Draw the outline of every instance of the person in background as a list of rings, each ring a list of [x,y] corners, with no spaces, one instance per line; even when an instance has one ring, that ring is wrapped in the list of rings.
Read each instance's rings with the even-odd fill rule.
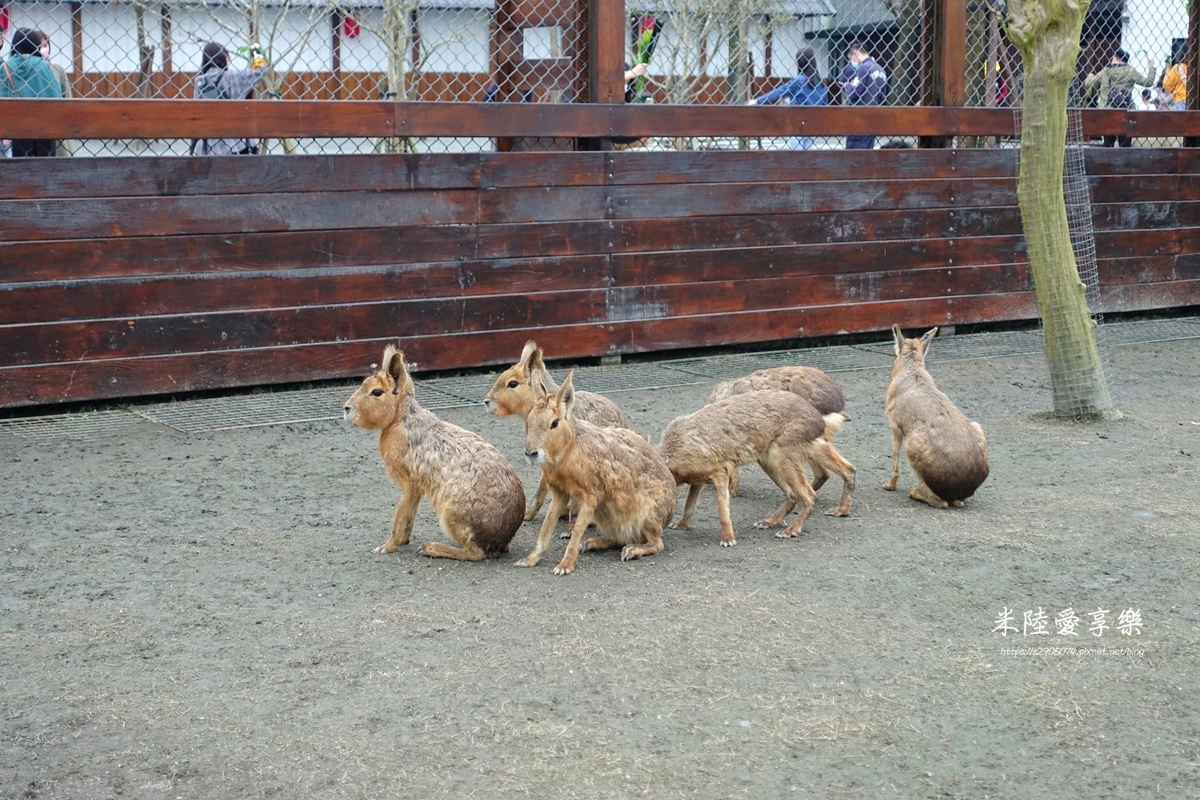
[[[257,44],[252,47],[253,60],[250,69],[241,71],[229,70],[229,54],[224,46],[210,41],[203,47],[200,71],[194,80],[194,96],[198,99],[249,99],[257,85],[265,76],[269,68],[267,61],[257,50]],[[235,155],[258,154],[258,140],[249,138],[237,139],[205,139],[193,140],[191,152],[197,155]]]
[[[3,73],[0,77],[0,97],[39,98],[62,98],[61,90],[50,64],[42,58],[39,52],[41,41],[36,30],[21,27],[14,32],[10,55],[3,63]],[[12,139],[12,157],[50,157],[55,155],[56,144],[54,139]]]
[[[1187,81],[1188,77],[1185,56],[1186,40],[1181,39],[1174,42],[1172,47],[1171,64],[1163,74],[1161,85],[1163,90],[1170,94],[1171,100],[1169,110],[1186,110],[1187,90]]]
[[[1102,109],[1106,108],[1127,110],[1133,108],[1133,92],[1135,85],[1153,86],[1156,65],[1153,59],[1147,61],[1148,74],[1142,74],[1128,64],[1129,56],[1125,50],[1117,49],[1112,56],[1109,66],[1086,77],[1084,83],[1085,90],[1092,91],[1098,87],[1097,106]],[[1120,135],[1104,135],[1103,146],[1108,147],[1120,146],[1125,147],[1133,146],[1131,137]]]
[[[848,105],[857,106],[872,106],[883,105],[887,97],[888,85],[888,77],[886,72],[866,51],[863,45],[856,41],[848,47],[846,56],[849,63],[843,73],[841,84]],[[847,135],[846,140],[846,149],[873,149],[875,142],[874,135]]]
[[[815,53],[810,47],[797,52],[797,74],[792,80],[759,97],[749,100],[748,105],[775,103],[784,99],[792,106],[821,106],[828,105],[828,90],[817,70]],[[788,148],[795,150],[808,150],[813,148],[813,138],[806,136],[788,138]]]
[[[59,85],[62,98],[69,99],[73,97],[73,87],[64,67],[52,60],[51,55],[52,49],[49,37],[45,32],[40,30],[35,31],[40,39],[39,53],[45,61],[49,63]],[[58,140],[56,148],[56,155],[60,157],[69,157],[74,155],[73,146],[70,140]]]

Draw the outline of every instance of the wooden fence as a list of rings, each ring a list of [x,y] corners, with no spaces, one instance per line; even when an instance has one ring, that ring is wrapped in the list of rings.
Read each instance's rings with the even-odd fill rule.
[[[510,362],[527,338],[538,338],[550,357],[577,357],[768,341],[905,327],[1028,319],[1037,315],[1016,202],[1016,150],[924,149],[857,152],[587,152],[225,158],[32,159],[0,161],[0,406],[11,407],[361,375],[389,341],[398,341],[424,371]],[[1105,312],[1199,305],[1200,154],[1192,149],[1088,150]],[[53,113],[40,117],[38,131],[95,133],[108,125],[149,135],[179,127],[144,110],[151,100],[92,118]],[[1004,121],[988,110],[884,109],[909,115],[868,120],[914,132],[994,129]],[[551,119],[551,131],[654,132],[663,121],[620,107],[589,107],[597,119]],[[410,118],[395,104],[360,104],[355,125],[426,132],[442,124],[436,108]],[[308,116],[234,122],[198,117],[204,135],[295,130]],[[523,136],[541,112],[527,106],[515,116],[479,117],[492,132]],[[1126,129],[1130,115],[1095,111],[1087,125],[1098,130]],[[711,114],[739,109],[703,109],[710,119],[674,122],[707,131],[740,125]],[[1160,131],[1194,130],[1191,112],[1161,115]],[[805,117],[808,132],[851,124],[837,114]],[[774,118],[768,114],[749,129],[768,135]]]

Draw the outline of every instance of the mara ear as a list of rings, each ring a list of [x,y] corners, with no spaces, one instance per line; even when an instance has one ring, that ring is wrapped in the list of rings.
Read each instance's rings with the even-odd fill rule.
[[[535,402],[549,396],[549,390],[541,376],[539,376],[535,379],[531,379],[529,382],[535,396]]]
[[[936,336],[939,329],[938,327],[934,327],[921,337],[920,343],[922,352],[927,354],[929,342]]]
[[[407,369],[402,351],[398,350],[395,346],[389,345],[385,351],[383,359],[383,369],[393,382],[393,394],[397,394],[401,386],[408,377]]]
[[[530,365],[530,360],[538,350],[535,340],[530,340],[525,343],[522,353],[516,365],[524,371],[528,373]]]
[[[902,331],[899,325],[892,325],[892,330],[895,346],[895,353],[898,357],[901,351],[904,339]]]
[[[573,369],[568,375],[566,379],[560,387],[555,397],[555,403],[559,408],[560,412],[564,418],[570,418],[572,412],[575,399],[575,392],[573,384]]]
[[[526,369],[526,380],[528,380],[530,385],[547,383],[547,378],[551,376],[546,374],[546,362],[541,360],[541,348],[535,348],[532,355],[529,356],[529,360]]]

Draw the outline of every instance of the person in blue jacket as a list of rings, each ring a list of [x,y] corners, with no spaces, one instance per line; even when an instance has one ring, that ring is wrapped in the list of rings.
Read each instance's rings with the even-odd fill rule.
[[[887,97],[888,85],[888,77],[885,71],[865,50],[862,44],[856,41],[849,46],[847,53],[848,64],[843,73],[842,86],[847,105],[856,106],[872,106],[883,105]],[[875,142],[874,135],[847,135],[846,140],[846,149],[873,149]]]
[[[797,74],[792,80],[759,97],[750,100],[748,105],[775,103],[785,99],[790,105],[803,106],[819,106],[828,105],[828,89],[818,74],[815,53],[811,48],[806,48],[797,53]],[[813,138],[806,136],[788,138],[788,148],[808,150],[813,148]]]
[[[41,38],[36,30],[20,27],[14,33],[9,57],[1,64],[3,72],[0,76],[0,98],[61,98],[62,94],[59,83],[49,62],[40,55]],[[17,157],[51,157],[55,155],[56,143],[54,139],[12,139],[12,156]]]

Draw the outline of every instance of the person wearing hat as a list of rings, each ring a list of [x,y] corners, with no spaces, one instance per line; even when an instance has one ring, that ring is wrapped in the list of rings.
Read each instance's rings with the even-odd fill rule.
[[[1152,58],[1147,63],[1149,74],[1142,74],[1129,65],[1129,55],[1124,49],[1119,49],[1114,52],[1109,65],[1098,72],[1089,74],[1084,81],[1085,90],[1090,91],[1098,89],[1097,107],[1128,110],[1133,106],[1133,90],[1136,85],[1153,86],[1156,63]],[[1103,137],[1105,147],[1131,147],[1132,141],[1130,136],[1107,135]]]
[[[0,97],[15,98],[42,98],[53,99],[62,97],[60,85],[50,65],[39,53],[41,41],[37,31],[27,28],[19,28],[14,33],[9,57],[2,63],[3,73],[0,77]],[[55,155],[56,143],[54,139],[12,139],[12,157],[49,157]]]

